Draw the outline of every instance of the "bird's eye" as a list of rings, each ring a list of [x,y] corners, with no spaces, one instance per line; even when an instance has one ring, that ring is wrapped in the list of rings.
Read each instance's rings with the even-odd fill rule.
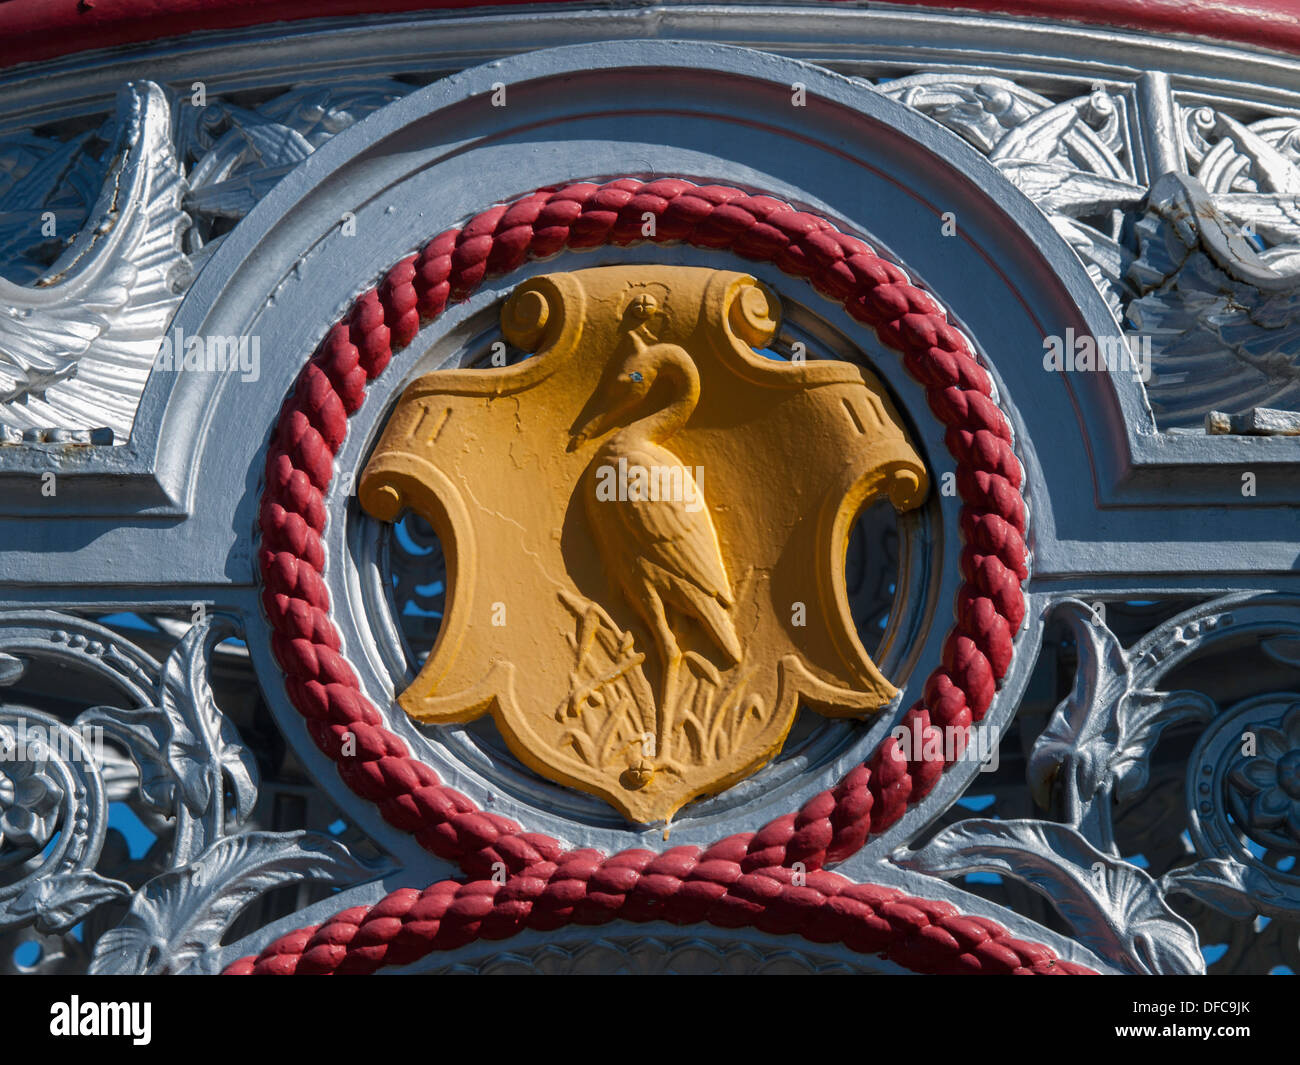
[[[638,371],[633,371],[629,375],[629,379],[635,383],[640,383],[643,379],[643,375]]]

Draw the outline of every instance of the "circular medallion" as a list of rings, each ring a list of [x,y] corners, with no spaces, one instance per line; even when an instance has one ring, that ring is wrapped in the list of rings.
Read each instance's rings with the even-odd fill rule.
[[[907,371],[925,386],[931,409],[945,426],[965,507],[958,617],[919,700],[902,717],[914,750],[891,737],[835,786],[757,833],[793,859],[819,865],[844,858],[901,815],[909,800],[924,796],[963,744],[943,744],[943,730],[963,730],[982,717],[1011,661],[1012,639],[1025,615],[1020,583],[1027,574],[1020,466],[990,378],[936,301],[866,243],[770,197],[678,180],[623,180],[547,189],[481,214],[400,263],[336,325],[302,373],[274,434],[261,510],[263,598],[290,698],[350,786],[437,854],[460,862],[500,860],[499,842],[523,830],[499,815],[480,810],[449,788],[388,729],[340,651],[323,581],[325,496],[348,424],[394,356],[452,301],[466,299],[487,275],[502,275],[565,248],[648,241],[724,248],[806,279],[903,356]],[[718,538],[677,529],[682,570],[652,554],[653,571],[622,591],[648,626],[659,620],[660,665],[669,673],[675,663],[663,648],[681,642],[666,618],[665,601],[687,616],[736,664],[742,657],[727,615],[734,596],[725,575],[696,586],[709,602],[684,587],[692,565],[709,580],[707,553],[690,539],[715,546]],[[834,530],[802,556],[812,582],[842,594],[843,576],[824,556],[847,546],[848,526],[870,487],[906,510],[924,498],[925,469],[895,433],[904,452],[880,452],[873,466],[847,480],[839,504],[819,520]],[[857,654],[858,682],[836,687],[794,655],[782,660],[774,694],[743,692],[740,718],[759,719],[763,702],[782,702],[788,719],[799,697],[832,709],[879,710],[896,692],[863,654]],[[700,278],[688,310],[674,308],[660,331],[680,339],[699,330],[711,284],[714,319],[732,342],[770,343],[776,308],[751,278]],[[416,477],[398,461],[372,475],[367,511],[391,520],[412,500],[462,542],[473,523],[461,492],[426,461]],[[503,312],[507,335],[526,348],[572,336],[587,323],[587,302],[600,299],[553,277],[522,289]],[[488,373],[481,386],[466,375],[412,386],[401,433],[433,445],[453,416],[445,397],[480,393],[485,401],[557,378],[549,351],[524,369],[522,384]],[[520,735],[527,716],[510,710],[512,678],[469,684],[448,703],[435,673],[404,704],[427,717],[460,720],[503,707],[515,752],[526,758],[546,742]],[[657,304],[646,291],[615,311],[613,333],[595,348],[660,373],[650,351],[677,346],[637,332],[656,314]],[[689,782],[657,805],[622,808],[634,820],[649,821],[767,760],[790,727],[779,721],[752,752],[703,781]],[[646,734],[641,759],[623,766],[618,784],[634,795],[668,771],[648,750],[688,744],[644,716],[615,740]],[[580,659],[569,677],[573,683],[641,654],[621,627],[597,608],[597,638],[610,645],[603,662]],[[829,364],[769,368],[737,346],[740,378],[804,377],[817,365],[821,392],[838,383]],[[600,783],[539,759],[528,764],[599,794]],[[621,274],[596,287],[608,302],[645,283]],[[852,396],[837,397],[859,435],[874,415]],[[440,633],[440,644],[458,645],[472,628],[453,602],[450,635]],[[580,641],[587,604],[560,590],[561,603],[575,615]],[[478,569],[478,551],[460,548],[456,580]],[[628,371],[619,384],[644,398],[650,390]],[[892,424],[877,392],[875,433]],[[616,540],[611,553],[631,559],[634,543]],[[626,316],[642,323],[619,341],[618,327]],[[484,671],[495,659],[481,652],[468,668]],[[927,755],[937,730],[941,757]],[[747,572],[771,569],[755,559]]]

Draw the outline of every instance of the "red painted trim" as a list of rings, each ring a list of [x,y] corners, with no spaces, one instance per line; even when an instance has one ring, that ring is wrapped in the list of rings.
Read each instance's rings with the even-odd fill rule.
[[[0,68],[89,50],[280,21],[437,9],[490,8],[532,3],[536,0],[497,0],[487,5],[468,0],[0,0]],[[915,6],[951,8],[1129,28],[1165,34],[1186,34],[1300,54],[1300,0],[1005,0],[911,0]],[[587,4],[592,0],[549,0],[550,5]]]
[[[329,17],[400,13],[426,10],[517,6],[538,0],[491,0],[490,4],[467,0],[6,0],[0,0],[0,68],[111,46],[133,44],[215,30],[226,30],[263,24]],[[548,0],[553,5],[580,3],[587,0]]]
[[[1160,34],[1179,34],[1251,45],[1279,51],[1300,52],[1300,0],[957,0],[907,0],[914,6],[951,8],[1142,30]]]

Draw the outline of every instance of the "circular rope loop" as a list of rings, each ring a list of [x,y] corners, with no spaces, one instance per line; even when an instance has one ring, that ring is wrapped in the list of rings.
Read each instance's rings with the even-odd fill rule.
[[[600,856],[575,866],[558,842],[481,811],[414,756],[361,691],[357,676],[339,652],[340,638],[330,618],[321,538],[327,519],[324,499],[350,416],[362,407],[368,386],[426,323],[468,296],[485,280],[565,249],[637,242],[686,243],[771,263],[843,305],[850,316],[873,327],[882,343],[902,354],[904,368],[926,388],[929,407],[946,428],[946,444],[956,461],[963,543],[956,625],[944,642],[942,659],[903,722],[918,729],[966,727],[983,718],[1011,661],[1013,640],[1025,615],[1021,583],[1027,575],[1023,478],[1009,421],[995,400],[992,381],[961,332],[950,324],[940,303],[862,240],[776,199],[724,186],[700,186],[678,179],[621,179],[600,185],[587,182],[537,191],[511,203],[494,206],[399,262],[327,333],[286,399],[270,442],[259,514],[262,601],[290,701],[306,720],[313,739],[356,794],[377,804],[385,820],[476,877],[502,866],[515,877],[548,861],[573,874],[559,883],[588,889]],[[959,753],[944,745],[945,761],[909,760],[891,736],[835,786],[755,832],[731,837],[704,851],[690,875],[725,861],[739,877],[800,863],[809,871],[846,859],[925,796]],[[755,900],[728,892],[732,882],[703,876],[683,883],[700,885],[681,904],[693,914],[719,884],[729,889],[703,910],[720,920],[738,919]],[[322,928],[305,958],[327,970],[346,949]],[[584,894],[583,920],[608,914],[614,892]],[[555,913],[574,909],[578,887],[556,888]],[[649,895],[630,889],[641,907],[667,890],[656,870]],[[654,236],[642,237],[645,212],[655,216]],[[429,920],[428,943],[439,935],[441,916]],[[457,937],[478,924],[457,916]]]
[[[385,966],[410,964],[432,953],[452,950],[479,939],[502,940],[526,929],[553,930],[571,923],[596,926],[616,919],[639,923],[662,921],[683,925],[705,922],[721,928],[752,926],[771,935],[800,934],[814,943],[840,943],[858,952],[878,954],[916,972],[939,974],[1091,975],[1090,968],[1062,960],[1046,946],[1018,940],[993,920],[960,914],[951,903],[908,897],[895,888],[854,883],[827,870],[805,874],[783,866],[761,867],[745,873],[735,861],[700,861],[696,848],[675,848],[659,856],[640,849],[607,858],[589,850],[571,852],[559,862],[536,863],[505,880],[441,881],[422,891],[401,887],[373,906],[348,908],[320,925],[294,931],[272,943],[258,955],[239,959],[225,970],[227,975],[367,974]]]

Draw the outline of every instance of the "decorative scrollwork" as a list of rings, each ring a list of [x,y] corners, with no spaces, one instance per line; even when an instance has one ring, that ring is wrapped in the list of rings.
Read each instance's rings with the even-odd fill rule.
[[[1194,898],[1228,916],[1243,920],[1262,913],[1293,921],[1300,910],[1300,879],[1294,867],[1297,844],[1292,825],[1299,819],[1294,793],[1300,696],[1271,689],[1281,675],[1258,669],[1262,691],[1230,703],[1201,690],[1164,690],[1166,677],[1219,676],[1218,684],[1236,692],[1229,673],[1205,674],[1206,665],[1255,645],[1282,667],[1294,666],[1300,617],[1295,601],[1285,596],[1238,592],[1173,616],[1126,650],[1088,605],[1068,599],[1057,606],[1057,616],[1075,637],[1080,662],[1074,692],[1062,702],[1036,742],[1029,763],[1030,780],[1049,807],[1109,856],[1120,856],[1113,819],[1117,809],[1144,796],[1154,752],[1165,734],[1197,737],[1183,773],[1187,848],[1157,881],[1161,894]],[[1179,832],[1166,821],[1163,833]]]
[[[1214,712],[1212,699],[1193,691],[1162,692],[1155,689],[1156,680],[1171,666],[1171,656],[1188,651],[1198,631],[1193,627],[1161,627],[1127,652],[1090,606],[1077,600],[1064,600],[1055,611],[1075,637],[1079,651],[1079,665],[1073,693],[1060,704],[1034,746],[1028,765],[1029,781],[1043,805],[1054,804],[1061,815],[1106,849],[1113,848],[1112,797],[1125,800],[1140,792],[1147,782],[1146,760],[1164,729],[1183,721],[1208,721]]]
[[[131,898],[130,909],[119,925],[100,936],[89,970],[96,974],[178,973],[191,967],[211,973],[216,965],[211,957],[223,934],[245,906],[259,895],[285,884],[314,880],[337,884],[368,878],[372,872],[351,856],[339,842],[311,833],[276,833],[250,832],[219,839],[195,860],[150,880]]]
[[[1006,874],[1042,893],[1069,923],[1080,941],[1125,971],[1147,974],[1198,973],[1205,971],[1194,928],[1165,904],[1156,882],[1140,868],[1098,850],[1072,826],[1030,820],[1002,821],[971,819],[946,828],[921,849],[895,857],[899,864],[925,873],[947,877],[981,871]]]
[[[223,612],[190,615],[190,594],[212,595],[211,571],[188,588],[184,565],[144,581],[136,571],[65,611],[0,611],[0,968],[98,973],[209,973],[247,955],[259,971],[359,971],[383,953],[384,964],[450,972],[838,971],[873,967],[851,952],[889,952],[881,966],[933,964],[936,942],[950,971],[1235,972],[1280,963],[1300,972],[1300,607],[1289,595],[1241,593],[1199,603],[1205,589],[1290,586],[1294,573],[1223,565],[1212,550],[1200,575],[1162,575],[1119,512],[1183,506],[1134,445],[1124,498],[1104,522],[1116,559],[1061,568],[1059,530],[1096,512],[1050,480],[1062,468],[973,299],[938,333],[921,277],[942,279],[944,251],[921,248],[913,272],[834,251],[878,223],[829,173],[815,190],[779,172],[779,194],[799,209],[774,217],[753,173],[722,156],[706,167],[703,137],[691,141],[690,174],[741,186],[639,185],[648,172],[681,172],[682,146],[589,193],[510,203],[515,190],[496,184],[477,225],[404,261],[339,322],[284,409],[282,426],[243,453],[229,480],[196,479],[183,507],[239,504],[221,493],[270,490],[259,516],[237,512]],[[944,425],[923,443],[959,468],[935,513],[964,508],[960,566],[934,567],[916,542],[947,532],[865,517],[852,537],[842,577],[868,654],[889,624],[884,647],[907,669],[917,730],[969,724],[992,706],[1002,741],[1000,770],[965,786],[921,756],[887,746],[849,770],[843,747],[787,744],[780,775],[747,782],[789,811],[764,826],[716,800],[671,843],[645,833],[621,854],[619,830],[570,818],[492,730],[453,724],[438,741],[408,722],[358,709],[347,671],[380,657],[399,691],[424,665],[448,606],[447,560],[432,527],[409,512],[391,530],[337,533],[353,487],[329,479],[361,470],[376,401],[354,422],[360,375],[432,370],[440,346],[480,329],[470,318],[430,320],[527,246],[529,256],[591,250],[593,233],[615,233],[598,257],[761,253],[771,275],[812,275],[824,293],[871,278],[873,303],[857,300],[833,313],[877,324],[907,360],[894,377]],[[336,134],[448,70],[449,57],[322,84],[306,52],[205,101],[145,82],[123,87],[114,113],[32,95],[5,119],[0,147],[0,458],[56,467],[137,461],[49,445],[127,443],[161,338],[186,291],[227,239],[267,197],[298,196],[295,219],[312,242],[274,251],[228,291],[252,294],[276,270],[320,281],[347,232],[347,207],[372,220],[441,180],[435,163],[415,177],[388,161],[403,152],[373,152],[375,191],[354,206],[312,184],[344,151],[309,158]],[[1080,66],[1015,64],[1017,81],[953,50],[912,76],[858,88],[888,118],[877,91],[947,130],[915,136],[938,161],[944,140],[1011,224],[1052,236],[954,137],[974,146],[1075,251],[1122,329],[1150,343],[1152,378],[1143,382],[1157,429],[1180,431],[1152,438],[1147,411],[1120,395],[1129,437],[1213,474],[1213,458],[1253,442],[1190,440],[1213,410],[1232,410],[1207,430],[1291,431],[1300,394],[1300,122],[1243,80],[1202,97],[1183,79],[1086,60],[1102,80],[1079,81]],[[572,683],[542,711],[635,784],[648,784],[650,758],[632,756],[653,730],[656,640],[631,636],[617,595],[568,603],[561,656]],[[381,900],[371,883],[270,946],[269,923],[387,871],[383,856],[333,800],[333,767],[298,742],[302,725],[331,758],[341,729],[365,746],[366,759],[339,761],[345,782],[379,810],[354,808],[377,839],[408,830],[443,877],[451,858],[470,880],[399,888]],[[290,281],[241,304],[245,320],[272,328],[301,309],[283,362],[357,292]],[[684,738],[688,721],[702,762],[746,738],[697,675],[669,702]],[[958,620],[928,685],[909,611],[934,570]],[[376,655],[355,615],[322,639],[319,620],[358,572],[395,613]],[[517,186],[555,191],[585,175],[625,171],[609,150],[591,169],[520,163]],[[761,911],[761,934],[665,933],[665,910],[675,922],[727,921],[727,908]],[[1120,619],[1082,601],[1050,597],[1093,587],[1148,597]],[[1042,494],[1027,541],[1017,500],[971,525],[972,498]],[[548,941],[487,944],[559,912],[575,926]],[[302,557],[264,574],[262,619],[247,560],[258,547]],[[822,947],[776,950],[762,936],[811,928],[841,937]],[[289,696],[253,673],[300,651]],[[15,551],[8,581],[20,602],[44,579]],[[81,552],[61,521],[76,503],[51,504],[53,543]],[[140,630],[71,613],[139,609]],[[168,409],[169,430],[207,427],[193,407]],[[804,209],[827,210],[847,234],[808,229]],[[843,779],[828,792],[800,791],[804,769]],[[1281,446],[1268,454],[1273,485],[1295,479]],[[855,70],[898,71],[897,56],[855,56]],[[249,649],[238,642],[270,620],[275,646]],[[350,263],[385,261],[364,230]],[[1082,421],[1096,427],[1087,388],[1074,389]],[[1065,269],[1058,312],[1082,294]],[[647,921],[635,935],[586,920]],[[1287,538],[1258,534],[1247,546],[1274,552]],[[689,908],[695,892],[727,900],[714,910]],[[901,133],[925,127],[891,108]]]
[[[1290,703],[1268,699],[1265,704],[1238,708],[1229,721],[1243,725],[1243,710],[1252,713],[1244,736],[1252,752],[1239,754],[1228,767],[1224,785],[1230,814],[1248,836],[1258,843],[1291,852],[1300,851],[1300,699]]]
[[[1124,213],[1141,202],[1145,190],[1135,177],[1128,150],[1127,100],[1098,85],[1088,94],[1056,102],[1008,79],[985,75],[946,73],[926,73],[883,83],[879,90],[940,122],[981,151],[1044,212],[1081,259],[1118,320],[1126,292],[1124,278],[1132,256],[1120,237]]]
[[[246,820],[258,795],[257,766],[251,754],[240,742],[232,723],[219,714],[205,672],[213,646],[236,631],[229,618],[209,617],[190,628],[163,665],[156,705],[126,710],[113,707],[92,707],[77,718],[79,725],[102,727],[106,734],[121,743],[139,768],[141,797],[158,811],[177,814],[172,860],[176,866],[192,859],[223,832],[228,822],[237,827]],[[227,786],[235,800],[235,809],[228,814],[224,806]]]
[[[0,744],[5,760],[0,763],[0,894],[0,928],[35,920],[41,931],[52,932],[68,928],[97,905],[126,892],[125,886],[98,876],[94,871],[104,840],[106,805],[103,783],[84,735],[53,717],[32,709],[0,707]],[[57,829],[58,839],[46,849]]]
[[[32,925],[42,936],[55,937],[89,921],[96,926],[90,970],[108,972],[178,972],[197,965],[251,901],[284,883],[347,883],[375,875],[337,840],[312,832],[248,831],[248,822],[258,798],[258,767],[232,723],[217,707],[208,678],[214,646],[238,632],[231,618],[207,614],[188,627],[161,664],[108,628],[72,616],[42,611],[0,614],[0,680],[12,691],[46,663],[66,662],[113,688],[129,706],[96,705],[67,721],[37,709],[8,703],[0,712],[0,929]],[[122,861],[104,861],[110,800],[129,797],[171,837],[169,851],[137,887],[118,877],[132,875]],[[101,865],[118,875],[103,876]]]

